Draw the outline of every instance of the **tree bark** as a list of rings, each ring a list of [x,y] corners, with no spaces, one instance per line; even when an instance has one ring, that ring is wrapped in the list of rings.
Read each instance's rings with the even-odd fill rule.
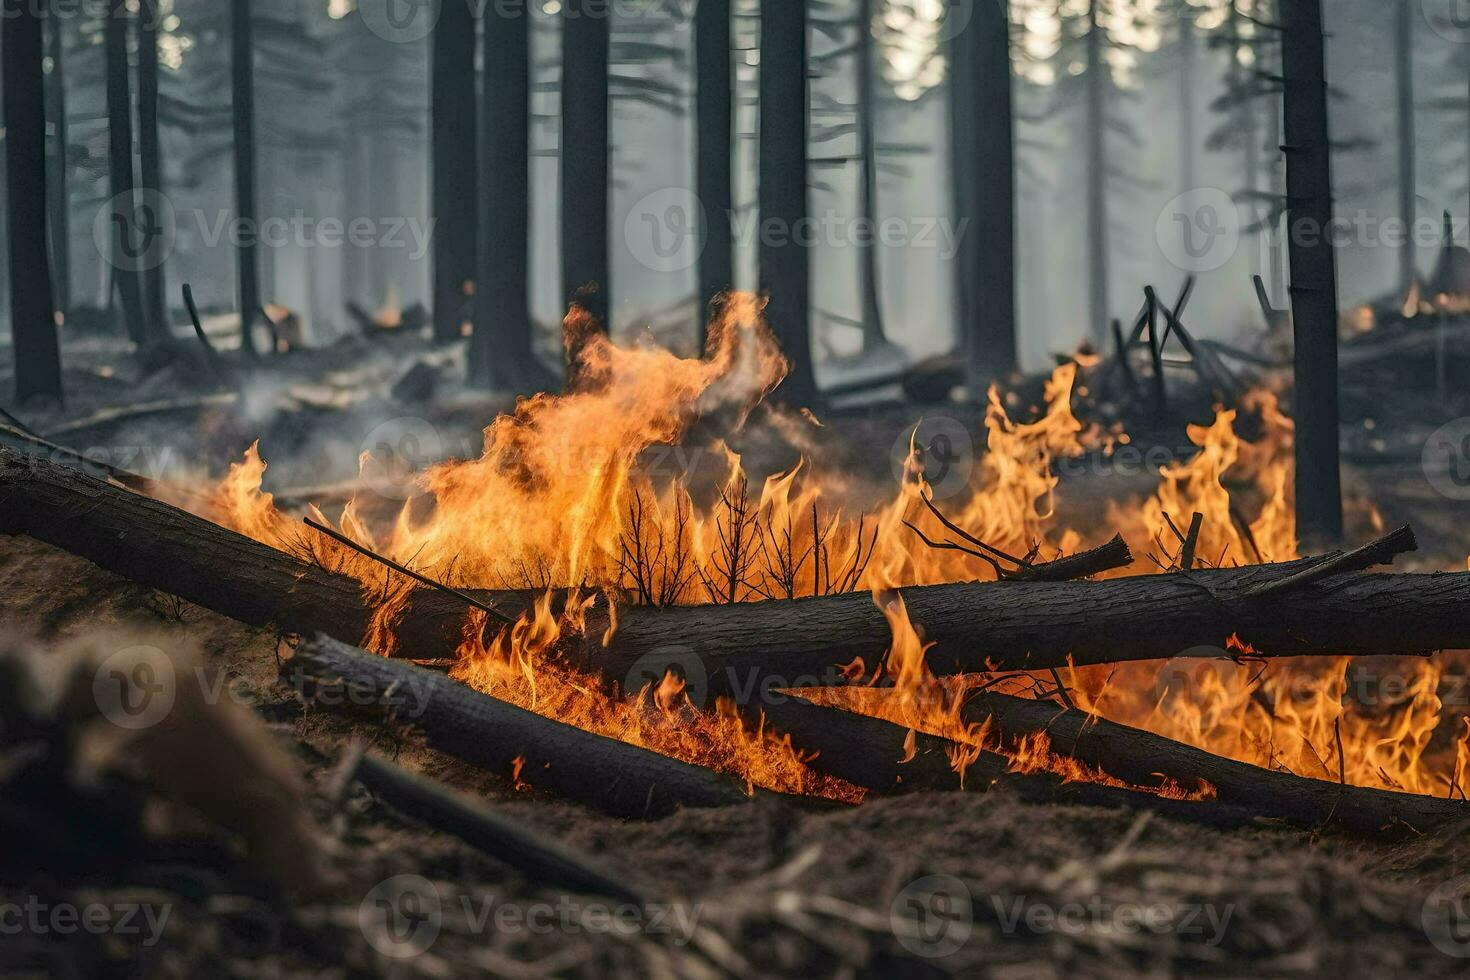
[[[17,403],[43,397],[60,401],[63,397],[59,345],[54,312],[48,256],[46,174],[44,51],[42,21],[34,5],[23,5],[6,19],[0,33],[0,68],[3,72],[3,121],[6,133],[7,217],[7,255]]]
[[[157,28],[160,15],[158,0],[142,0],[138,21],[139,79],[138,113],[140,188],[144,194],[162,195],[164,189],[162,172],[159,125],[159,58]],[[143,294],[145,321],[151,337],[167,341],[171,335],[164,262],[151,262],[143,274]]]
[[[1298,535],[1312,548],[1334,544],[1342,539],[1343,528],[1339,450],[1338,309],[1334,244],[1330,233],[1333,210],[1324,44],[1320,0],[1294,0],[1282,4],[1283,28],[1284,121],[1292,307],[1295,343],[1295,386],[1292,405],[1295,418],[1296,506]]]
[[[1219,658],[1233,633],[1265,657],[1324,655],[1410,655],[1470,647],[1470,573],[1402,574],[1342,574],[1263,596],[1251,591],[1316,566],[1323,558],[1279,564],[1083,582],[973,582],[902,589],[910,616],[933,644],[927,662],[936,675],[1174,658]],[[165,504],[60,465],[0,448],[0,533],[28,534],[146,586],[157,588],[246,623],[358,639],[366,634],[370,616],[358,581],[307,563]],[[608,625],[606,607],[590,612],[586,649],[567,651],[623,687],[633,687],[673,666],[714,694],[750,703],[773,688],[841,683],[841,666],[860,656],[869,670],[878,664],[891,643],[889,624],[869,594],[854,594],[792,601],[666,608],[623,607],[609,647],[600,646]],[[414,594],[396,631],[405,655],[425,659],[452,656],[460,642],[468,608],[461,599],[425,589]],[[528,604],[517,594],[472,592],[514,616]]]
[[[466,286],[475,279],[477,224],[475,211],[477,166],[475,92],[476,23],[471,3],[451,2],[442,5],[432,36],[431,73],[432,178],[433,219],[434,338],[441,343],[460,339],[469,297]],[[493,5],[485,7],[487,29],[493,20],[502,20]],[[524,20],[529,12],[523,11],[514,20]]]
[[[259,261],[256,237],[258,227],[256,133],[252,0],[231,0],[231,27],[232,109],[236,215],[245,233],[237,253],[237,280],[238,302],[241,319],[241,346],[247,356],[258,356],[253,330],[261,308]]]
[[[775,397],[794,407],[812,406],[817,398],[810,321],[810,229],[808,225],[808,14],[805,0],[762,0],[760,7],[760,123],[758,172],[760,213],[759,276],[761,292],[769,298],[765,315],[791,366]]]
[[[114,202],[111,216],[116,225],[111,245],[126,250],[123,255],[111,254],[111,274],[121,301],[127,333],[135,344],[145,347],[151,336],[147,323],[140,277],[135,270],[136,260],[145,254],[150,233],[137,228],[138,209],[133,161],[132,99],[128,60],[128,26],[132,19],[125,0],[115,0],[104,24],[104,38],[106,73],[106,98],[109,140],[109,189]]]
[[[972,14],[974,19],[951,39],[951,164],[960,237],[954,263],[959,320],[959,339],[966,353],[967,383],[971,399],[982,401],[990,384],[1017,369],[1014,132],[1008,16],[1003,5],[979,4],[951,0],[950,18]]]
[[[563,299],[589,311],[603,330],[609,329],[611,279],[609,225],[610,162],[609,105],[610,5],[593,0],[566,0],[562,15],[561,148],[561,235]]]
[[[480,194],[479,266],[476,278],[475,329],[470,351],[470,377],[477,386],[528,395],[549,388],[551,379],[533,355],[533,324],[529,302],[530,264],[530,14],[498,16],[491,7],[482,29],[483,88],[481,94],[480,147],[482,166]]]
[[[731,59],[732,34],[730,0],[699,0],[695,12],[696,78],[696,195],[703,208],[706,235],[698,266],[700,303],[699,338],[702,351],[717,297],[734,286],[733,181],[734,86]]]
[[[657,819],[684,807],[705,807],[743,804],[750,800],[743,788],[724,775],[556,721],[480,693],[446,675],[368,654],[322,635],[303,644],[282,668],[283,680],[321,707],[342,712],[391,709],[394,720],[422,731],[433,748],[505,778],[516,776],[538,789],[544,789],[621,819]]]

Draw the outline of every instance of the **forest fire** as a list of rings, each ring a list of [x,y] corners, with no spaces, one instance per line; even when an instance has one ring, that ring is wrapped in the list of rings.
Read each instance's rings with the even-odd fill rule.
[[[504,629],[471,611],[453,675],[470,686],[538,713],[744,779],[752,787],[854,799],[863,791],[810,768],[810,757],[729,701],[697,708],[676,673],[621,692],[557,656],[566,637],[590,629],[586,613],[605,593],[615,633],[619,607],[774,601],[853,591],[871,592],[886,616],[892,639],[884,662],[846,666],[863,685],[811,692],[814,700],[872,714],[949,741],[952,768],[963,774],[982,749],[1005,754],[1015,770],[1116,784],[1109,776],[1049,752],[1045,735],[1010,740],[962,715],[970,690],[1055,691],[1092,715],[1142,728],[1231,759],[1331,781],[1448,797],[1465,784],[1466,738],[1436,740],[1444,665],[1435,661],[1399,662],[1366,693],[1347,657],[1270,664],[1253,656],[1248,637],[1220,636],[1217,658],[936,679],[927,669],[923,633],[894,589],[997,576],[1003,565],[923,543],[943,536],[919,446],[911,452],[898,493],[865,509],[871,481],[824,469],[814,457],[765,478],[757,492],[727,438],[761,425],[802,440],[810,423],[761,402],[783,377],[784,363],[753,296],[736,295],[712,327],[706,358],[688,361],[651,347],[615,345],[599,333],[579,344],[578,388],[564,395],[536,395],[488,426],[481,458],[431,465],[415,478],[421,493],[384,526],[371,526],[354,500],[334,522],[352,539],[455,589],[538,590],[542,597]],[[1289,494],[1292,427],[1269,392],[1255,392],[1241,406],[1259,419],[1261,436],[1252,442],[1236,436],[1236,411],[1220,411],[1213,425],[1191,428],[1195,457],[1163,468],[1156,493],[1141,501],[1110,506],[1109,524],[1158,570],[1199,569],[1297,558]],[[1046,407],[1034,422],[1014,421],[993,389],[986,414],[987,448],[963,501],[944,517],[1013,562],[1028,563],[1101,543],[1110,532],[1057,526],[1057,460],[1103,450],[1103,438],[1070,410],[1079,365],[1058,367],[1046,388]],[[214,492],[210,518],[274,547],[312,557],[359,578],[376,611],[365,645],[386,656],[397,651],[396,625],[414,583],[304,528],[278,511],[260,484],[266,466],[254,446]],[[712,472],[650,473],[648,452],[703,438],[719,452]],[[1185,789],[1170,783],[1156,791],[1177,797],[1210,796],[1210,786]],[[384,461],[363,457],[364,473]]]

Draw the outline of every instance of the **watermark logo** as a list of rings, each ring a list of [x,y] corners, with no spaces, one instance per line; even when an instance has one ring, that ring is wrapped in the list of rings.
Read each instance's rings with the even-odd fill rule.
[[[437,887],[426,878],[412,873],[388,878],[369,891],[360,904],[358,912],[359,927],[367,940],[378,952],[390,958],[405,959],[424,953],[437,940],[442,924],[442,901]]]
[[[890,924],[895,936],[903,947],[916,955],[928,958],[944,957],[958,951],[968,941],[974,926],[973,896],[965,882],[953,876],[940,874],[927,876],[912,882],[902,889],[894,899],[890,909]]]
[[[1240,244],[1241,224],[1238,211],[1230,195],[1217,188],[1204,187],[1191,189],[1176,197],[1163,207],[1157,219],[1155,228],[1156,240],[1163,255],[1171,264],[1183,271],[1201,273],[1217,270],[1227,264],[1235,255]]]
[[[624,222],[624,240],[634,258],[648,270],[661,273],[677,272],[691,268],[698,262],[707,242],[708,228],[707,216],[701,201],[693,191],[680,187],[670,187],[657,190],[638,201],[629,211]]]
[[[915,429],[904,430],[895,440],[890,450],[890,462],[895,479],[902,484],[913,477],[912,465],[919,466],[932,491],[933,499],[940,500],[961,494],[968,487],[974,466],[975,448],[969,432],[959,420],[945,416],[924,417]],[[911,452],[914,458],[910,464]]]
[[[442,11],[442,0],[359,0],[358,9],[365,24],[372,33],[391,43],[413,43],[427,38],[434,30]],[[464,0],[451,0],[451,2],[464,2]]]
[[[1447,423],[1434,432],[1426,441],[1422,456],[1423,471],[1431,487],[1447,499],[1459,501],[1470,501],[1470,417],[1463,417]]]
[[[138,645],[119,650],[100,663],[93,679],[93,697],[102,715],[118,727],[130,730],[143,730],[161,722],[172,709],[177,694],[177,678],[171,658],[156,646]]]
[[[1427,897],[1422,910],[1421,919],[1424,930],[1433,945],[1442,953],[1455,958],[1470,958],[1470,875],[1464,875],[1440,884]]]
[[[370,431],[362,442],[360,452],[363,484],[381,497],[392,500],[407,500],[417,492],[417,478],[425,467],[443,458],[443,441],[436,427],[426,420],[418,417],[400,417],[383,422]]]
[[[1421,10],[1428,26],[1437,34],[1449,41],[1462,44],[1470,42],[1470,0],[1421,0]]]
[[[94,242],[99,251],[114,267],[125,272],[145,272],[162,266],[173,253],[178,238],[178,221],[174,206],[168,197],[154,190],[137,190],[116,195],[103,204],[95,216],[92,229]]]
[[[708,700],[709,685],[706,667],[702,659],[691,648],[679,645],[660,646],[635,660],[624,678],[623,692],[633,695],[649,686],[656,690],[670,671],[683,680],[685,685],[683,693],[695,707],[704,707]]]

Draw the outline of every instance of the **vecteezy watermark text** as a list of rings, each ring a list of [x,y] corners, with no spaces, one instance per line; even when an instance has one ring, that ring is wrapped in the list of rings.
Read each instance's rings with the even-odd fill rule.
[[[93,242],[107,261],[123,271],[141,272],[161,266],[172,254],[182,233],[192,235],[203,247],[212,249],[227,244],[233,247],[324,249],[350,248],[407,250],[410,259],[420,261],[430,253],[436,221],[413,216],[316,216],[299,209],[288,215],[256,219],[244,218],[228,210],[177,210],[171,199],[153,190],[121,193],[103,204],[93,220]]]
[[[95,902],[84,904],[48,902],[32,894],[22,901],[0,901],[0,937],[35,936],[68,936],[80,933],[101,936],[143,937],[137,941],[144,947],[152,947],[160,941],[172,911],[169,904],[157,905],[139,902]]]

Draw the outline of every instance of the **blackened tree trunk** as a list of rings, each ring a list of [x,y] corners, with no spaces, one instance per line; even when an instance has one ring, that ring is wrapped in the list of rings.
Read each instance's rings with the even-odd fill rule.
[[[878,94],[875,85],[874,0],[858,0],[857,90],[856,99],[863,179],[860,191],[859,218],[868,222],[876,222],[878,210],[878,154],[876,118]],[[881,301],[880,250],[875,236],[869,236],[858,245],[860,259],[859,270],[862,310],[863,351],[872,351],[887,345]]]
[[[1396,12],[1395,73],[1396,77],[1399,209],[1401,218],[1409,227],[1400,251],[1400,284],[1406,295],[1417,278],[1416,256],[1413,229],[1417,208],[1415,101],[1413,73],[1413,24],[1419,10],[1413,3],[1398,3]]]
[[[8,265],[17,403],[39,398],[62,399],[59,345],[51,292],[47,234],[45,83],[43,73],[44,46],[42,20],[34,4],[21,4],[9,12],[0,29],[0,67],[3,71],[3,121],[6,133]]]
[[[158,113],[159,85],[159,55],[157,30],[160,14],[158,0],[142,0],[139,17],[138,40],[139,59],[138,76],[139,83],[138,116],[140,186],[144,194],[161,195],[163,191]],[[170,334],[164,263],[149,262],[144,272],[143,293],[145,320],[152,337],[166,339]]]
[[[126,331],[135,344],[146,345],[150,337],[143,300],[141,280],[137,270],[147,263],[139,261],[145,253],[148,242],[140,239],[133,158],[132,133],[132,100],[128,58],[128,26],[132,18],[125,0],[115,0],[106,19],[104,34],[106,73],[106,97],[109,138],[109,180],[112,199],[110,217],[114,224],[112,240],[113,252],[110,256],[112,277],[122,304]]]
[[[952,166],[959,241],[955,264],[960,340],[966,352],[967,384],[972,398],[983,399],[990,383],[1017,368],[1017,344],[1015,314],[1015,209],[1014,136],[1008,18],[1002,6],[984,3],[973,6],[974,19],[951,40],[951,134]],[[951,18],[970,7],[964,0],[952,0]]]
[[[760,217],[759,273],[761,290],[768,296],[767,319],[792,366],[778,393],[782,401],[795,406],[812,405],[818,394],[813,370],[810,322],[810,249],[814,243],[808,215],[808,77],[808,18],[805,0],[762,0],[760,7],[760,121],[758,170]]]
[[[562,16],[561,250],[564,300],[577,303],[590,313],[605,330],[608,326],[610,286],[609,221],[610,155],[609,132],[609,88],[610,6],[600,0],[566,0]]]
[[[236,216],[244,232],[237,253],[237,284],[242,350],[249,356],[257,355],[253,329],[261,309],[258,246],[258,225],[252,0],[231,0],[232,111],[234,151]]]
[[[734,283],[734,243],[731,216],[733,209],[733,130],[734,94],[731,60],[731,0],[699,0],[695,15],[697,148],[696,153],[696,195],[704,210],[706,239],[698,268],[700,299],[700,337],[702,349],[709,318],[714,314],[713,302]]]
[[[1108,178],[1106,96],[1110,82],[1109,69],[1103,56],[1104,42],[1097,0],[1091,0],[1087,17],[1085,80],[1087,99],[1086,137],[1087,197],[1087,239],[1089,270],[1089,335],[1099,349],[1103,349],[1109,322],[1107,182]]]
[[[431,75],[433,240],[434,282],[434,337],[442,343],[461,337],[468,300],[467,285],[475,278],[477,218],[474,206],[476,195],[475,18],[471,3],[456,0],[443,4],[432,37]],[[504,19],[493,4],[485,7],[487,19]],[[517,20],[529,15],[522,11]]]
[[[70,168],[68,152],[69,134],[65,88],[65,19],[61,17],[48,17],[47,53],[51,61],[49,100],[52,140],[52,168],[48,180],[50,206],[49,225],[53,279],[53,292],[57,309],[64,315],[71,307],[70,218],[69,178]]]
[[[483,81],[480,128],[481,159],[479,256],[475,303],[475,326],[470,352],[471,379],[478,386],[530,395],[550,383],[546,372],[533,358],[533,327],[529,303],[530,151],[530,88],[531,72],[529,16],[498,16],[492,11],[484,20],[482,39]]]
[[[1339,458],[1338,317],[1335,253],[1329,230],[1333,210],[1324,43],[1320,0],[1290,0],[1282,5],[1284,97],[1283,104],[1292,307],[1295,339],[1296,503],[1298,534],[1311,549],[1339,541],[1343,531]]]

